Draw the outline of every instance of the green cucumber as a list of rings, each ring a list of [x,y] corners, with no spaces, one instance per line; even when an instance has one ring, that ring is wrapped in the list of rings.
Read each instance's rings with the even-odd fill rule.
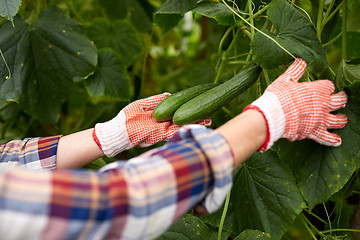
[[[175,93],[167,97],[159,103],[156,107],[153,112],[153,117],[158,121],[164,121],[171,120],[175,111],[183,104],[191,99],[212,88],[216,86],[218,86],[218,84],[212,83],[207,83],[205,84],[201,84]]]
[[[203,119],[216,111],[224,105],[229,102],[237,96],[243,92],[256,82],[262,70],[260,66],[256,65],[248,68],[242,71],[229,80],[223,83],[218,86],[211,89],[188,101],[179,107],[174,114],[173,118],[173,122],[178,125],[182,125],[196,122]]]

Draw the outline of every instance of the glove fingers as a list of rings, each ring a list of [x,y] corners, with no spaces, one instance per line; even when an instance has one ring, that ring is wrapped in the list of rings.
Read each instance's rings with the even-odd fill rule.
[[[293,82],[297,82],[303,75],[305,71],[307,64],[303,59],[299,58],[297,58],[288,68],[281,76],[279,76],[278,80],[282,81]]]
[[[210,126],[212,122],[211,118],[210,117],[206,117],[208,118],[203,118],[205,119],[201,120],[195,124],[197,124],[206,126]]]
[[[165,93],[157,95],[156,95],[140,100],[139,99],[139,103],[144,111],[147,111],[152,110],[164,99],[169,96],[170,96],[170,93]]]
[[[333,114],[329,114],[326,119],[326,128],[329,129],[344,128],[347,123],[347,119],[346,115],[340,114],[335,115]]]
[[[331,105],[330,106],[330,112],[335,111],[341,108],[345,107],[347,100],[347,96],[345,92],[341,92],[334,94],[330,96]]]
[[[335,147],[337,147],[341,145],[342,141],[339,135],[332,133],[329,132],[325,129],[319,128],[321,129],[317,129],[313,134],[309,134],[308,137],[308,138],[313,140],[323,145]]]

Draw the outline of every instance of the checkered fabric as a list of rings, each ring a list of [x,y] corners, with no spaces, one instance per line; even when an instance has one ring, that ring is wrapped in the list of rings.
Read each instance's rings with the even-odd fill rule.
[[[146,147],[162,141],[167,141],[172,137],[179,128],[179,126],[170,121],[158,122],[152,115],[155,108],[161,101],[170,95],[169,93],[165,93],[153,96],[144,99],[138,100],[128,105],[113,119],[105,123],[97,123],[94,130],[94,140],[108,157],[114,156],[124,150],[136,147]],[[201,125],[209,125],[212,121],[208,118],[198,123]]]
[[[347,116],[340,114],[336,115],[329,113],[345,106],[348,98],[344,92],[333,94],[335,89],[334,84],[328,80],[319,80],[311,82],[298,82],[304,73],[307,63],[298,57],[291,66],[268,87],[262,96],[244,109],[244,111],[248,109],[255,109],[261,112],[264,116],[267,122],[268,128],[268,136],[265,144],[258,151],[263,151],[268,149],[280,138],[285,138],[291,141],[306,139],[311,139],[321,144],[335,147],[341,145],[341,139],[337,134],[331,133],[326,129],[343,128],[347,122]]]
[[[218,210],[222,205],[226,196],[232,185],[233,156],[230,148],[226,141],[221,135],[210,129],[197,125],[188,125],[181,128],[170,141],[161,147],[153,149],[135,158],[124,161],[117,161],[108,165],[99,172],[92,171],[74,170],[33,171],[28,169],[14,167],[0,173],[0,239],[107,239],[131,240],[146,239],[154,239],[160,235],[183,215],[195,206],[210,212]],[[51,144],[49,153],[55,154],[56,144]]]

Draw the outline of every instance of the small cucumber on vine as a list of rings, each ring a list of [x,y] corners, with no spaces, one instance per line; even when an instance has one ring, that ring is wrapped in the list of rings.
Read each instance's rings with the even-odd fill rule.
[[[179,107],[174,114],[173,118],[173,122],[178,125],[182,125],[196,122],[207,117],[211,114],[243,92],[256,82],[262,70],[260,66],[256,65],[243,70],[239,73],[229,80],[217,86],[188,101]]]
[[[169,96],[160,102],[156,107],[153,112],[153,117],[158,121],[164,121],[171,120],[175,111],[183,104],[193,98],[210,89],[216,87],[214,86],[218,86],[218,84],[212,83],[208,83],[204,84],[201,84],[175,93]]]

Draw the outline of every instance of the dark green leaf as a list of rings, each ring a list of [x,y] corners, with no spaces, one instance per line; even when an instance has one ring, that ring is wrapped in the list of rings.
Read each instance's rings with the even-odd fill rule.
[[[21,0],[0,0],[0,15],[6,18],[11,21],[12,21],[18,10],[20,5],[21,5]]]
[[[271,37],[291,53],[304,59],[308,63],[311,70],[319,75],[328,70],[328,65],[326,59],[325,52],[321,44],[317,38],[315,31],[310,21],[300,12],[284,0],[275,0],[270,3],[270,7],[267,12],[269,18],[277,31],[277,35],[265,30],[263,31]],[[271,40],[260,33],[256,33],[254,38],[251,44],[255,60],[263,67],[267,69],[275,68],[280,65],[285,64],[292,59],[289,55]]]
[[[238,18],[233,13],[228,7],[221,3],[209,2],[202,2],[198,4],[197,4],[195,8],[192,11],[204,16],[211,18],[213,18],[221,25],[229,26],[235,24],[235,19]]]
[[[113,49],[103,49],[99,51],[99,59],[97,68],[94,74],[87,79],[85,81],[86,86],[89,93],[92,97],[97,97],[101,96],[117,98],[123,100],[129,101],[131,96],[130,87],[130,79],[127,73],[126,68],[119,54],[112,50]]]
[[[224,229],[234,233],[239,233],[247,229],[254,229],[266,232],[275,238],[278,239],[285,233],[296,217],[305,206],[304,202],[291,171],[286,165],[279,160],[277,154],[271,151],[268,151],[262,154],[255,154],[248,159],[240,168],[234,177],[234,185],[231,192],[231,199],[225,222]],[[222,212],[222,209],[216,213],[208,216],[204,216],[204,221],[208,222],[215,226],[219,224],[219,220]]]
[[[5,64],[4,65],[1,58],[0,71],[0,98],[6,101],[18,101],[23,89],[23,84],[30,76],[34,68],[31,50],[29,46],[28,25],[21,18],[17,17],[14,20],[16,27],[14,28],[9,21],[3,25],[0,30],[0,45],[6,61],[10,69],[11,75],[11,79],[5,79],[8,75],[8,71]]]
[[[173,27],[175,26],[185,13],[193,9],[198,0],[169,0],[162,4],[159,9],[154,15],[154,22],[161,27],[164,31],[168,31],[169,30]]]
[[[271,239],[271,236],[269,234],[256,230],[246,230],[244,231],[233,240],[255,240],[253,239],[260,240],[267,240]]]
[[[102,18],[98,18],[93,21],[86,29],[87,34],[95,43],[98,48],[111,48],[118,52],[122,56],[125,66],[130,66],[136,59],[139,55],[142,49],[142,42],[139,33],[131,23],[130,21],[126,20],[117,20],[111,23]]]
[[[279,145],[279,150],[280,158],[290,166],[293,171],[303,195],[311,208],[318,204],[327,200],[335,193],[339,191],[347,182],[351,177],[354,171],[360,167],[360,150],[359,146],[360,138],[360,82],[354,82],[348,89],[348,93],[349,99],[346,108],[340,111],[348,116],[348,124],[342,129],[333,131],[341,136],[342,140],[342,145],[336,148],[323,146],[312,141],[307,140],[292,142],[282,141]]]
[[[153,10],[151,5],[145,1],[141,1],[141,3],[145,4],[144,8],[137,0],[123,0],[119,1],[107,0],[103,0],[99,2],[106,10],[109,16],[115,19],[121,18],[123,19],[128,18],[138,30],[143,32],[147,31],[151,31],[152,23],[151,19],[152,15],[147,14],[147,11]]]
[[[189,214],[186,214],[172,225],[164,234],[156,240],[217,240],[217,230],[209,227],[198,218]],[[229,233],[223,232],[221,239],[225,240],[229,237]]]
[[[24,21],[19,18],[15,19],[16,28],[12,28],[11,24],[5,24],[0,30],[0,43],[3,48],[3,51],[12,73],[12,77],[1,84],[1,96],[3,96],[8,100],[12,100],[19,101],[21,108],[26,112],[36,118],[51,123],[56,123],[59,117],[61,105],[69,92],[73,87],[74,83],[86,77],[94,71],[97,60],[97,52],[96,48],[82,32],[79,24],[68,18],[57,9],[52,8],[41,13],[38,19],[33,26],[28,26]],[[5,67],[1,65],[1,77],[6,76],[7,72]]]

